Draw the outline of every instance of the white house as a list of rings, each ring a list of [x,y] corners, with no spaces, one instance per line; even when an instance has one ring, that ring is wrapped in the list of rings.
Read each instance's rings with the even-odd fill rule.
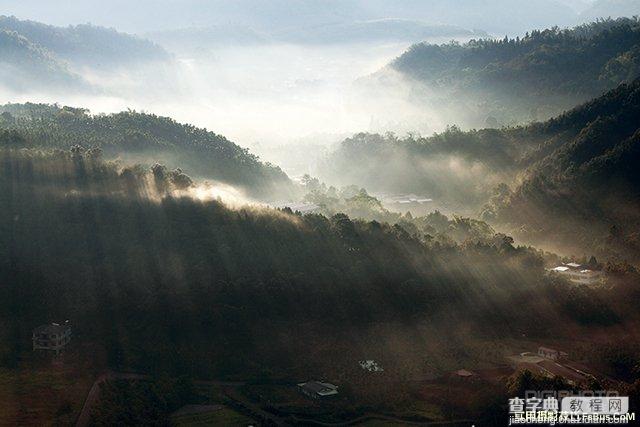
[[[540,346],[538,350],[538,356],[555,361],[564,357],[567,356],[567,353],[550,348],[542,346]]]
[[[576,263],[568,263],[548,270],[552,273],[558,274],[567,278],[573,283],[591,285],[600,283],[603,277],[602,271],[588,269],[581,265]]]

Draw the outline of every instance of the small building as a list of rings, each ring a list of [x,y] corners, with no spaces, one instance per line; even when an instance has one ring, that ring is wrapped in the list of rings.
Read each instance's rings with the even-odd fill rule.
[[[465,369],[459,369],[461,370],[457,370],[455,373],[458,377],[467,378],[471,377],[475,374],[474,373]]]
[[[57,356],[66,346],[70,342],[72,334],[71,327],[68,321],[63,324],[53,323],[39,326],[33,330],[32,339],[34,351],[41,350],[55,351]]]
[[[358,362],[361,368],[369,372],[382,372],[385,370],[374,360],[362,360]]]
[[[567,356],[567,353],[550,348],[542,346],[540,346],[538,350],[538,356],[548,359],[556,361]]]
[[[307,382],[296,384],[302,393],[308,396],[316,399],[339,394],[337,392],[338,387],[332,384],[324,382],[316,381]]]
[[[551,272],[568,278],[572,283],[581,284],[592,285],[600,283],[603,276],[602,271],[588,269],[581,265],[576,263],[568,263],[548,270]]]

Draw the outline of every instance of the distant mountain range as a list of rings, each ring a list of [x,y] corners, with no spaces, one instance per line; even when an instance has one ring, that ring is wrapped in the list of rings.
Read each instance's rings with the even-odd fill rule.
[[[123,64],[153,60],[166,60],[169,56],[162,48],[145,39],[135,36],[119,32],[111,28],[106,28],[87,24],[64,27],[57,27],[33,21],[21,20],[14,17],[0,16],[0,29],[16,32],[38,46],[47,50],[59,58],[74,63],[104,66],[114,64]]]
[[[384,42],[414,42],[434,38],[451,39],[455,38],[488,37],[487,33],[477,30],[469,30],[455,25],[439,24],[431,24],[421,21],[401,19],[377,19],[379,20],[358,21],[343,23],[332,23],[290,28],[269,32],[255,30],[248,26],[231,24],[200,27],[193,27],[148,33],[144,35],[175,53],[187,51],[204,51],[220,45],[251,45],[269,43],[320,44],[338,44]]]
[[[50,85],[61,87],[77,86],[82,83],[81,78],[70,71],[66,65],[58,60],[47,50],[35,44],[23,36],[13,31],[0,29],[0,81],[3,86],[19,90],[38,89]]]
[[[270,32],[296,28],[306,28],[320,25],[349,23],[383,19],[403,19],[458,26],[471,29],[481,29],[494,34],[516,33],[523,32],[528,28],[542,28],[554,25],[569,26],[579,23],[579,11],[560,0],[496,0],[492,1],[458,0],[453,4],[448,0],[269,0],[140,0],[133,2],[125,0],[113,0],[107,3],[96,0],[69,0],[64,5],[39,2],[32,0],[6,0],[5,9],[17,15],[64,25],[77,22],[93,22],[99,25],[121,28],[126,31],[141,33],[189,27],[205,27],[229,24],[247,26],[261,32]]]
[[[80,75],[80,70],[85,67],[103,70],[114,69],[120,67],[131,67],[144,62],[155,61],[165,61],[170,58],[169,54],[160,47],[147,40],[110,29],[89,25],[70,26],[62,28],[31,21],[23,21],[14,17],[0,16],[0,71],[6,76],[1,80],[4,86],[13,89],[27,89],[36,90],[45,87],[50,91],[76,89],[86,89],[90,86]]]

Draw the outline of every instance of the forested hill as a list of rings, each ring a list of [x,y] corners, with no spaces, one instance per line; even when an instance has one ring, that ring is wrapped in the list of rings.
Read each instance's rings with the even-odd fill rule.
[[[404,193],[411,192],[433,198],[438,203],[456,210],[480,212],[484,219],[526,241],[541,244],[558,243],[557,248],[569,251],[596,251],[603,255],[619,254],[623,257],[640,259],[640,238],[636,231],[640,221],[640,175],[635,167],[638,163],[640,118],[640,78],[629,84],[623,84],[601,96],[548,121],[521,127],[464,131],[453,127],[442,133],[429,137],[359,134],[345,140],[325,164],[323,178],[345,179],[345,184],[367,185],[369,189],[379,192]],[[503,183],[516,183],[511,190]],[[609,235],[611,230],[619,235],[615,239]]]
[[[69,87],[82,85],[82,78],[70,71],[66,65],[51,55],[49,51],[35,44],[23,36],[13,31],[4,30],[0,28],[0,85],[20,91],[54,87],[68,89]]]
[[[597,247],[602,252],[636,261],[640,260],[640,173],[637,167],[640,162],[640,78],[628,85],[623,85],[599,98],[544,124],[533,125],[527,130],[547,136],[544,143],[526,158],[527,169],[523,174],[523,181],[511,194],[497,198],[485,214],[485,219],[491,218],[520,230],[521,235],[541,241],[551,236],[568,246]]]
[[[4,130],[1,143],[15,147],[29,147],[49,149],[67,149],[77,145],[87,148],[95,147],[101,148],[107,157],[118,157],[148,164],[159,162],[171,167],[181,167],[190,175],[222,181],[242,188],[255,198],[267,199],[289,193],[292,189],[292,183],[283,171],[276,167],[262,162],[254,155],[222,136],[201,128],[179,123],[169,118],[131,111],[108,115],[90,115],[87,110],[43,104],[10,104],[0,107],[0,129]]]
[[[623,82],[628,82],[640,75],[640,21],[636,18],[622,18],[615,20],[603,20],[569,29],[553,28],[529,33],[523,38],[491,40],[474,40],[464,44],[451,43],[443,45],[415,44],[389,66],[403,75],[453,96],[456,102],[481,102],[482,110],[476,113],[485,119],[493,116],[501,125],[547,118],[599,95]],[[478,116],[471,126],[483,125]]]
[[[119,32],[114,29],[101,27],[87,24],[64,27],[58,27],[27,20],[20,20],[15,17],[0,16],[0,30],[12,31],[22,36],[35,45],[48,51],[57,57],[78,64],[98,66],[124,65],[130,63],[154,60],[168,60],[168,54],[160,47],[147,40],[131,35]]]
[[[92,85],[83,77],[86,67],[97,73],[105,73],[125,69],[130,72],[138,67],[170,60],[169,54],[161,48],[149,41],[110,29],[89,25],[81,25],[65,27],[57,27],[0,15],[0,87],[17,93],[44,92],[48,93],[69,92],[92,92],[100,90]]]
[[[177,177],[102,161],[96,151],[0,150],[0,240],[0,249],[0,364],[14,367],[31,348],[32,326],[59,318],[72,320],[77,351],[87,351],[98,366],[104,360],[114,369],[219,378],[231,376],[247,380],[270,368],[294,377],[339,374],[361,354],[379,354],[403,372],[424,368],[424,358],[410,355],[429,353],[431,360],[448,359],[452,351],[464,351],[464,340],[452,339],[458,333],[511,337],[538,336],[554,326],[577,323],[608,324],[620,322],[614,310],[628,313],[630,302],[600,301],[589,289],[577,292],[544,276],[541,255],[531,248],[514,247],[508,239],[442,245],[423,236],[412,235],[400,226],[354,220],[340,213],[330,218],[251,208],[232,210],[215,201],[208,202],[162,193]],[[433,325],[434,334],[444,340],[442,349],[430,340],[416,340],[414,331],[425,331],[423,325]]]

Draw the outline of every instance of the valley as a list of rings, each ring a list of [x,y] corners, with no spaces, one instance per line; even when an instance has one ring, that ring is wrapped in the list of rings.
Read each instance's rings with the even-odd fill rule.
[[[324,0],[140,2],[70,2],[54,5],[38,0],[8,1],[0,29],[0,425],[143,426],[404,425],[503,426],[517,419],[518,399],[601,393],[628,397],[630,416],[640,408],[640,344],[637,302],[640,297],[640,45],[639,3],[602,0],[461,1],[455,7],[446,2]]]

